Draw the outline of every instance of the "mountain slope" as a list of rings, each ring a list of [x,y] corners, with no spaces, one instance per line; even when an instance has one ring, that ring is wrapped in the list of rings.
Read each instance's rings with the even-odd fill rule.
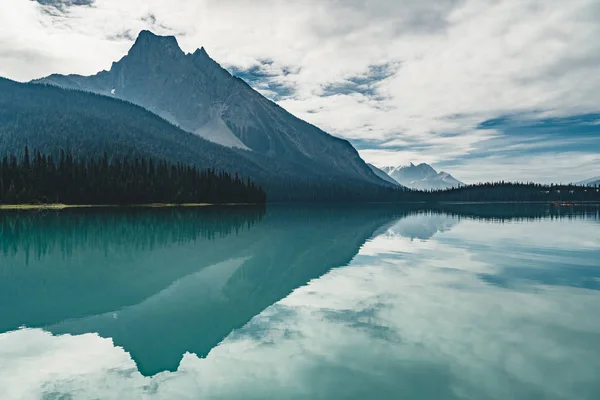
[[[304,179],[307,171],[314,174],[331,177],[335,175],[380,185],[390,184],[377,178],[349,142],[332,136],[312,125],[295,117],[254,90],[242,80],[233,76],[208,56],[203,47],[188,55],[180,49],[174,37],[157,36],[148,31],[142,31],[127,55],[117,62],[113,63],[111,69],[88,77],[76,75],[54,75],[35,81],[67,88],[88,91],[125,100],[141,106],[187,131],[219,144],[235,149],[268,157],[268,161],[260,157],[245,155],[266,168],[271,168],[273,160]]]
[[[63,150],[76,156],[101,155],[106,151],[111,157],[135,155],[160,158],[173,162],[179,162],[231,172],[245,172],[247,176],[263,177],[268,172],[231,149],[220,146],[177,128],[159,117],[133,104],[98,95],[43,85],[25,84],[0,78],[0,151],[4,154],[10,151],[20,155],[25,145],[48,154]]]
[[[375,175],[384,180],[388,182],[398,186],[402,186],[394,179],[390,176],[384,171],[369,163],[370,164],[367,164],[375,174]]]
[[[194,165],[204,169],[212,168],[252,179],[266,190],[268,201],[347,201],[378,200],[381,196],[394,195],[389,188],[334,171],[327,173],[315,171],[312,165],[287,162],[251,151],[236,150],[213,143],[179,128],[139,106],[120,100],[91,93],[38,84],[24,84],[0,78],[0,154],[12,153],[21,155],[26,145],[47,154],[55,154],[62,150],[76,157],[101,157],[106,152],[110,157],[141,156],[163,159],[170,162]]]
[[[576,185],[589,186],[600,186],[600,176],[599,176],[592,178],[581,181],[576,183]]]
[[[410,165],[397,167],[383,167],[382,170],[395,180],[402,185],[412,189],[421,190],[434,190],[445,189],[454,187],[463,186],[464,184],[445,172],[438,172],[429,165],[425,163],[417,165],[410,163]]]

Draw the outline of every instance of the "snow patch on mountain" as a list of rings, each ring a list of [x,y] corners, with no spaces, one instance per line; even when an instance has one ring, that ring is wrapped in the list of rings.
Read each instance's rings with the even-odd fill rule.
[[[438,172],[428,164],[424,163],[416,165],[411,162],[408,166],[391,166],[380,168],[400,184],[409,188],[419,190],[435,190],[446,189],[464,186],[464,183],[456,179],[448,173],[443,171]]]
[[[194,131],[194,133],[208,140],[226,147],[243,149],[246,150],[250,150],[229,128],[223,120],[221,116],[226,107],[226,106],[219,104],[214,104],[209,110],[209,120],[201,127]]]
[[[346,140],[337,138],[294,116],[256,91],[243,80],[232,75],[208,55],[203,47],[189,54],[181,50],[174,36],[158,36],[144,29],[126,55],[112,64],[110,69],[91,76],[69,75],[53,75],[32,82],[54,85],[69,89],[83,90],[128,101],[142,107],[184,130],[215,143],[232,148],[251,150],[242,153],[252,161],[258,163],[267,171],[272,170],[275,164],[280,176],[285,174],[294,179],[339,179],[350,184],[355,181],[384,186],[391,186],[389,182],[377,177],[361,158],[355,148]]]
[[[384,180],[397,186],[402,186],[394,179],[385,172],[372,164],[369,163],[367,164],[375,174],[378,177]]]

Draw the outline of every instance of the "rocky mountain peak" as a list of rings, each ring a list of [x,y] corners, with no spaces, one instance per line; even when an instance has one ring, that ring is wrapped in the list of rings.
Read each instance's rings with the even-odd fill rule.
[[[323,176],[331,179],[341,177],[350,181],[370,183],[387,186],[392,184],[376,176],[348,141],[332,137],[313,125],[299,119],[264,97],[240,79],[236,79],[209,56],[203,47],[192,53],[184,53],[173,36],[159,36],[146,30],[140,32],[133,46],[126,55],[113,65],[111,69],[92,76],[64,76],[56,75],[36,81],[115,97],[143,107],[184,130],[220,145],[244,151],[245,157],[259,160],[266,170],[279,170],[288,171],[290,177]]]
[[[200,47],[202,48],[197,49],[193,54],[196,58],[210,58],[206,51],[204,47]]]
[[[463,185],[463,183],[457,180],[448,173],[443,171],[438,173],[433,167],[426,163],[420,163],[416,165],[411,161],[409,165],[400,167],[386,167],[381,169],[399,183],[404,186],[414,189],[422,190],[439,189],[444,189]]]
[[[226,69],[222,68],[220,64],[209,56],[204,47],[202,47],[193,52],[190,56],[192,62],[198,70],[202,71],[209,76],[213,80],[219,77],[227,79],[232,77]]]
[[[153,54],[163,56],[168,54],[172,55],[183,55],[183,51],[181,50],[175,37],[173,36],[159,36],[147,30],[142,30],[139,34],[134,44],[131,48],[128,54],[131,55],[144,55]]]

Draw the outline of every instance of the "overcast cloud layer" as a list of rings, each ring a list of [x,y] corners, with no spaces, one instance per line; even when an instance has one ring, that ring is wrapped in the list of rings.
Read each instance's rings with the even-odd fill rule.
[[[150,29],[156,33],[176,35],[183,50],[190,52],[203,45],[212,57],[266,95],[296,115],[336,135],[350,139],[366,160],[380,166],[426,161],[466,182],[495,179],[572,182],[600,174],[600,2],[593,0],[328,0],[295,2],[266,0],[3,0],[0,4],[0,76],[24,81],[54,73],[95,74],[123,56],[141,29]]]

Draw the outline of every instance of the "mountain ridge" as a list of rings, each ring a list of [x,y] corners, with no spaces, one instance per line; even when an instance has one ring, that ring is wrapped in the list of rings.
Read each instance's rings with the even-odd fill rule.
[[[438,172],[427,163],[421,163],[417,165],[411,162],[406,166],[392,166],[382,167],[381,170],[402,185],[411,189],[422,190],[435,190],[446,189],[455,187],[464,186],[464,183],[456,179],[449,173],[442,171]]]
[[[232,149],[266,168],[271,164],[257,155],[266,156],[292,169],[297,165],[320,175],[340,175],[368,183],[383,186],[392,186],[389,182],[377,177],[361,158],[349,141],[330,135],[313,125],[294,116],[250,87],[245,81],[232,75],[209,56],[203,46],[192,53],[183,53],[174,36],[158,36],[149,31],[142,31],[126,55],[112,64],[110,69],[91,76],[71,75],[52,75],[31,82],[87,91],[128,101],[141,106],[186,131],[218,144]],[[299,173],[299,179],[304,179],[304,175]]]
[[[386,172],[372,164],[368,163],[367,165],[371,168],[376,175],[382,179],[387,181],[393,184],[402,187],[404,187],[399,183],[393,178],[386,173]]]
[[[575,183],[576,185],[589,186],[600,186],[600,176],[596,176],[591,178],[580,181]]]
[[[265,190],[268,202],[369,201],[397,198],[397,194],[392,186],[380,186],[334,170],[327,173],[312,169],[308,164],[283,162],[251,151],[244,151],[221,146],[173,125],[158,115],[128,101],[93,93],[42,84],[22,83],[0,78],[0,154],[22,156],[25,146],[29,146],[30,152],[39,151],[56,159],[62,151],[76,159],[102,159],[106,153],[110,161],[116,157],[159,159],[175,164],[180,163],[204,169],[212,169],[251,179]]]

